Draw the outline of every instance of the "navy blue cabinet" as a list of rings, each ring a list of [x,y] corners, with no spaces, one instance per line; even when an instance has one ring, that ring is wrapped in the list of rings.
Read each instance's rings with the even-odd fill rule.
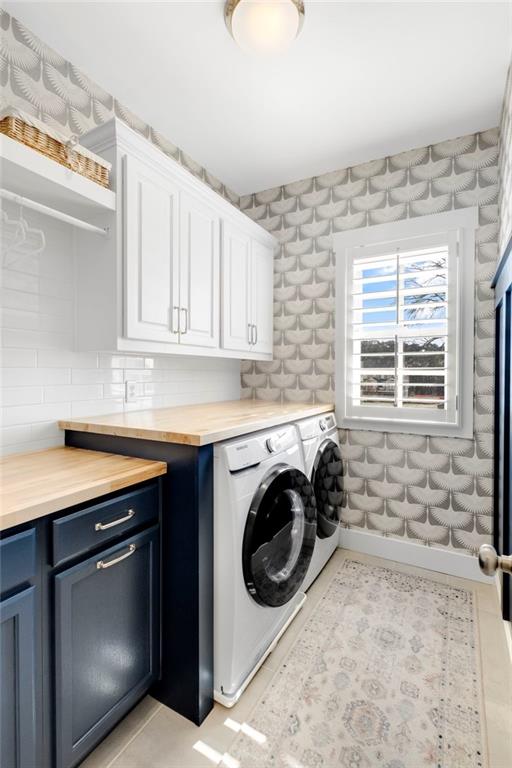
[[[55,639],[56,767],[63,768],[74,765],[84,757],[137,701],[157,678],[159,671],[159,528],[155,526],[97,554],[55,576]]]
[[[35,530],[29,529],[0,540],[0,584],[3,595],[0,604],[0,763],[3,768],[35,768],[38,743],[37,695],[38,687],[36,657],[38,643],[36,586],[28,583],[35,580]]]
[[[115,493],[40,520],[31,526],[23,526],[0,533],[0,768],[73,768],[85,757],[150,688],[160,675],[161,615],[160,584],[160,481],[151,481],[122,493]]]

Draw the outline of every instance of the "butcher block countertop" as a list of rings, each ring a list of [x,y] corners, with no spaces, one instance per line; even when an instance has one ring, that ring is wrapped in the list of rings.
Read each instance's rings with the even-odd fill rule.
[[[164,462],[152,461],[112,454],[69,447],[59,447],[38,452],[11,455],[0,459],[0,531],[61,510],[164,474],[168,469]]]
[[[217,442],[300,419],[332,411],[333,404],[305,404],[289,403],[279,404],[255,400],[238,400],[141,411],[135,411],[95,417],[60,421],[59,425],[61,429],[116,436],[200,446]]]

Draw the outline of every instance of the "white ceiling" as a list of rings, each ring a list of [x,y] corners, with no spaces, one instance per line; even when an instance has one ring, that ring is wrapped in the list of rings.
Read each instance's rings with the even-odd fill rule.
[[[223,1],[183,2],[80,2],[50,3],[2,2],[5,8],[132,110],[238,193],[245,194],[455,136],[492,127],[498,123],[510,51],[512,23],[510,2],[378,3],[306,0],[306,18],[302,34],[287,53],[275,58],[252,56],[241,51],[229,36],[223,22]]]

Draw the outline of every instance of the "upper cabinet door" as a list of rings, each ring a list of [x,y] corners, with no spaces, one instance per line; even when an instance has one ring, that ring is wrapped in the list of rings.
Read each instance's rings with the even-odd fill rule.
[[[220,219],[215,210],[201,200],[186,193],[181,193],[180,198],[180,339],[182,344],[206,347],[219,347],[219,261],[220,239]]]
[[[125,305],[125,333],[128,338],[164,342],[179,342],[179,304],[178,190],[170,179],[130,156],[124,156],[124,211]]]
[[[245,352],[251,351],[251,327],[250,308],[251,274],[251,238],[230,224],[223,222],[222,233],[222,345],[224,349],[235,350]]]
[[[255,325],[254,343],[251,348],[254,353],[271,354],[273,349],[273,249],[253,239],[251,251],[251,271],[252,275],[251,284],[252,288],[251,303],[251,322]]]

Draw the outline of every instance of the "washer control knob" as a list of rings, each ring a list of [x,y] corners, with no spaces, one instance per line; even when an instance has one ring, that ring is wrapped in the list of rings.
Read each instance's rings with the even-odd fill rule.
[[[277,451],[279,447],[279,441],[277,437],[269,437],[266,441],[266,446],[269,452],[269,453],[273,453]]]
[[[322,431],[326,431],[327,427],[328,427],[327,423],[325,419],[321,419],[319,422],[319,426],[321,430]]]

